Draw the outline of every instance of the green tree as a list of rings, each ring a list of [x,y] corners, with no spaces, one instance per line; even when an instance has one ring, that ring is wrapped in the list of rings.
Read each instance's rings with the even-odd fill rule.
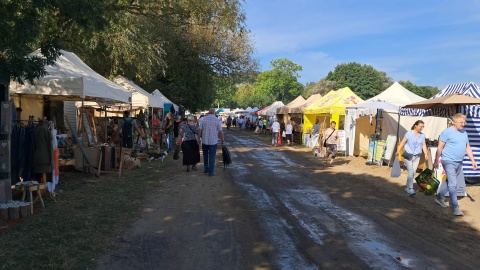
[[[304,87],[297,79],[300,77],[298,73],[302,70],[301,66],[296,64],[285,58],[273,60],[270,63],[272,70],[268,70],[260,73],[257,78],[254,84],[254,93],[253,93],[256,103],[251,105],[260,107],[268,105],[275,101],[282,101],[286,103],[290,102],[302,93]]]
[[[21,81],[27,80],[31,82],[35,79],[45,75],[45,65],[53,63],[59,55],[59,51],[63,46],[64,37],[70,33],[74,28],[79,30],[92,32],[102,29],[108,25],[104,17],[105,9],[104,1],[84,0],[67,0],[61,1],[53,0],[31,1],[21,1],[7,0],[0,2],[0,28],[2,32],[0,42],[0,76]],[[39,48],[43,56],[30,54]]]
[[[237,88],[234,99],[236,103],[239,107],[243,107],[245,108],[252,105],[254,101],[253,95],[254,89],[252,84],[240,84],[235,87]]]
[[[315,83],[313,82],[307,83],[307,84],[304,89],[303,94],[304,98],[306,98],[306,99],[312,95],[316,94],[320,94],[323,96],[327,93],[332,90],[336,90],[338,88],[336,87],[337,83],[335,82],[326,80],[326,78],[322,78],[322,79]]]
[[[363,99],[368,99],[378,94],[384,90],[384,85],[387,81],[386,73],[378,71],[369,65],[362,65],[353,61],[352,63],[341,64],[337,65],[334,71],[328,73],[326,80],[337,82],[337,88],[349,87],[353,91],[360,97]]]
[[[397,82],[410,91],[420,96],[428,99],[435,95],[440,91],[437,87],[429,86],[418,86],[414,84],[410,81],[398,81],[400,82]]]

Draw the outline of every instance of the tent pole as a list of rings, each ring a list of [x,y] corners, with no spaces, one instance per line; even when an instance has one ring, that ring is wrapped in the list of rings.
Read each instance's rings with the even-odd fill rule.
[[[108,131],[107,133],[108,125],[107,111],[107,107],[105,104],[104,106],[105,114],[104,112],[105,118],[105,130],[104,128],[105,132],[104,143],[107,143],[108,139],[107,141]]]
[[[394,151],[392,152],[396,153],[398,145],[400,140],[399,141],[399,136],[400,120],[401,116],[400,111],[399,109],[398,114],[397,125],[396,142],[394,149]]]
[[[81,135],[82,133],[81,147],[83,147],[85,138],[85,125],[82,124],[82,130]],[[84,98],[82,98],[81,115],[82,120],[81,123],[84,123],[84,118],[83,120],[84,114]],[[82,160],[82,167],[84,173],[85,171],[85,157],[83,157]]]

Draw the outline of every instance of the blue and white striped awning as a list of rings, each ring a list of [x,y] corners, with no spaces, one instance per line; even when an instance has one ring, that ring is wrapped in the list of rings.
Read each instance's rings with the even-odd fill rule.
[[[459,107],[459,112],[467,116],[467,122],[464,128],[467,132],[475,160],[480,160],[480,105],[464,105]],[[453,94],[460,94],[471,97],[480,98],[480,90],[479,86],[472,82],[468,83],[449,85],[431,99]],[[429,116],[446,117],[448,118],[456,112],[455,106],[450,108],[440,108],[424,110],[423,109],[403,108],[399,109],[399,114],[403,116]],[[463,163],[463,169],[465,177],[480,177],[480,170],[474,171],[470,159],[465,155]]]
[[[458,94],[476,98],[480,98],[480,89],[475,83],[471,82],[469,83],[457,84],[449,85],[443,90],[431,98],[432,99],[442,97],[449,95]],[[403,116],[426,116],[449,117],[455,113],[456,113],[457,106],[453,106],[449,108],[424,109],[404,108],[400,108],[399,114]],[[480,117],[480,105],[464,105],[459,107],[461,112],[467,115],[467,117]]]

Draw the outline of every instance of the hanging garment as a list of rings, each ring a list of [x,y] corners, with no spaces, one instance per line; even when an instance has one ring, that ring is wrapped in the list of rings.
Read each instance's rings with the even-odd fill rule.
[[[53,159],[52,140],[51,135],[45,122],[45,121],[40,120],[33,134],[33,152],[32,167],[34,173],[47,173],[52,171],[53,163]]]

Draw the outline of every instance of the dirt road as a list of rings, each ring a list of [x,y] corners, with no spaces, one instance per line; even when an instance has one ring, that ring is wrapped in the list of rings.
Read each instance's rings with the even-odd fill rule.
[[[145,204],[143,216],[118,237],[118,248],[102,258],[99,269],[340,269],[476,269],[480,263],[480,258],[475,256],[480,245],[479,232],[464,219],[454,218],[450,210],[437,207],[433,202],[433,198],[418,194],[413,197],[404,196],[401,186],[370,173],[370,168],[359,162],[362,159],[338,158],[334,167],[327,167],[303,147],[271,147],[266,136],[246,132],[227,131],[226,143],[231,150],[234,162],[225,172],[221,169],[220,151],[217,160],[216,175],[212,177],[205,176],[202,171],[186,173],[180,161],[166,160],[170,166],[159,179],[165,182],[160,190],[152,190],[152,195]]]

